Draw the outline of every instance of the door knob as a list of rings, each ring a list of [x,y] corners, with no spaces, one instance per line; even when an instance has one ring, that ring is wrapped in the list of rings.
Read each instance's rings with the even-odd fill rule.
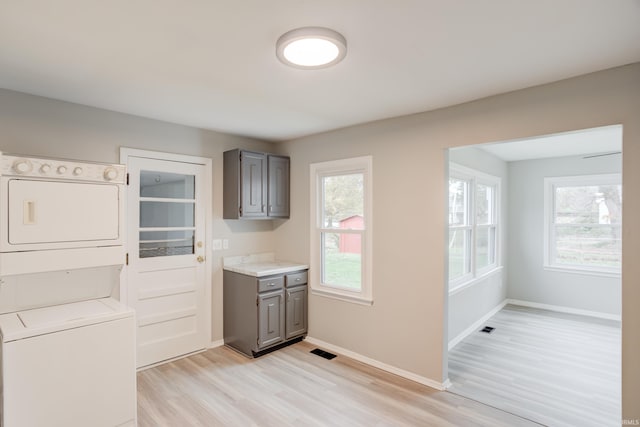
[[[200,255],[197,257],[197,261],[200,263],[203,263],[205,259],[202,255]]]

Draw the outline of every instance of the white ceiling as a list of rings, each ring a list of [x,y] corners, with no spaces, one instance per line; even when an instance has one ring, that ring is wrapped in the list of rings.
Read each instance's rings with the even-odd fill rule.
[[[618,153],[622,151],[622,126],[618,125],[609,126],[543,136],[514,141],[508,141],[492,144],[474,145],[477,147],[505,161],[516,161],[581,155],[588,156]]]
[[[538,0],[534,1],[492,0],[269,0],[0,0],[0,87],[166,121],[276,141],[390,117],[425,111],[625,64],[640,61],[640,0]],[[345,60],[333,68],[310,71],[285,67],[275,56],[275,42],[282,33],[300,26],[325,26],[341,32],[347,39],[348,51]]]

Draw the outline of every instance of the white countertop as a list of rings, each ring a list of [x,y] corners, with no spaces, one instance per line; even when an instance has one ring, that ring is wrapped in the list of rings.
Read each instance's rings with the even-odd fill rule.
[[[287,273],[302,270],[308,269],[308,265],[295,262],[279,260],[275,260],[275,254],[271,253],[264,253],[260,254],[256,254],[243,256],[223,257],[223,266],[224,270],[231,271],[238,273],[256,277],[260,277],[270,275]]]

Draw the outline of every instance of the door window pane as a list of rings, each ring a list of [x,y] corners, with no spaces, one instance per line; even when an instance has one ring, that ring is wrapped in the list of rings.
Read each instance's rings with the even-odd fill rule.
[[[154,171],[140,171],[140,197],[164,198],[185,199],[195,199],[195,176]]]
[[[321,233],[322,253],[322,283],[329,286],[335,286],[360,291],[362,286],[362,259],[361,234],[333,233]],[[355,250],[344,250],[345,239],[350,239],[350,244],[360,243],[360,247]]]
[[[361,172],[356,174],[338,175],[323,177],[321,181],[322,189],[322,210],[321,214],[322,222],[321,228],[333,228],[364,229],[364,176]]]
[[[163,231],[139,232],[139,258],[145,258],[163,256],[168,256],[194,254],[194,230],[178,231]]]
[[[140,228],[153,227],[194,227],[194,203],[166,202],[158,202],[140,201]]]

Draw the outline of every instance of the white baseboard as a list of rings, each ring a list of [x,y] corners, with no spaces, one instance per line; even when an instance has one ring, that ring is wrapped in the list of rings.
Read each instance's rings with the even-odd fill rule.
[[[441,383],[405,370],[387,364],[370,358],[340,347],[315,338],[307,336],[305,340],[310,343],[345,356],[360,362],[382,370],[430,387],[439,390],[445,390],[447,385],[446,382]]]
[[[527,301],[512,299],[508,299],[507,302],[509,304],[534,308],[542,309],[559,312],[593,317],[610,320],[621,321],[621,316],[613,314],[592,311],[572,308],[570,307],[561,306],[545,304]]]
[[[466,329],[459,334],[448,343],[448,350],[450,351],[466,337],[480,328],[486,321],[497,313],[507,304],[509,300],[505,299],[494,308],[479,319]]]
[[[208,348],[210,349],[222,346],[224,345],[224,339],[220,339],[220,340],[213,341],[209,344]]]

